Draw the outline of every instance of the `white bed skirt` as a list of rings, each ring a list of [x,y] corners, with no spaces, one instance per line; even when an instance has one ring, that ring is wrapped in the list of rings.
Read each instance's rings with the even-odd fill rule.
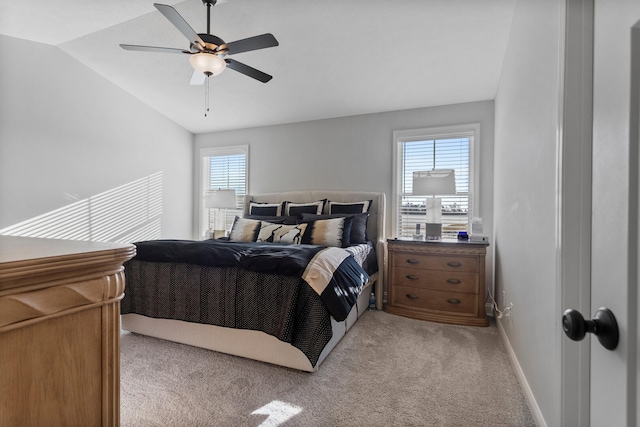
[[[170,319],[158,319],[136,314],[127,314],[121,315],[122,329],[128,331],[234,355],[278,365],[309,372],[314,372],[331,351],[344,336],[357,320],[368,308],[371,285],[368,285],[359,297],[357,302],[343,322],[337,322],[332,318],[332,338],[323,350],[314,368],[308,358],[297,348],[261,331],[231,328],[205,324],[194,323]]]

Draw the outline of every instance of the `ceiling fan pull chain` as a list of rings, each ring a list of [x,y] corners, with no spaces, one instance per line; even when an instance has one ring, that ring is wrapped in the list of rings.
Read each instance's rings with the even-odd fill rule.
[[[210,75],[208,75],[206,76],[205,95],[205,112],[204,116],[207,117],[209,110],[209,79]]]

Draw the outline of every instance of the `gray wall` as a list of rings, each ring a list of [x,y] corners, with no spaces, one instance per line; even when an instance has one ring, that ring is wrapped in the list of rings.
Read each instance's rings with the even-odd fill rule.
[[[160,186],[161,206],[157,209],[163,237],[187,238],[191,236],[192,204],[191,196],[193,135],[142,103],[55,47],[0,35],[0,230],[38,216],[53,217],[53,212],[109,192],[114,194],[113,206],[115,210],[123,186],[145,180],[148,176],[161,177]],[[130,231],[136,222],[126,218],[126,209],[120,209],[120,214],[112,210],[92,215],[102,215]],[[85,226],[80,222],[90,222],[92,218],[82,218],[73,227]],[[63,219],[49,219],[52,228]]]
[[[559,425],[560,404],[559,393],[559,354],[558,295],[556,253],[557,208],[556,203],[557,138],[559,134],[560,65],[562,2],[555,0],[519,1],[516,7],[495,104],[494,244],[495,248],[495,285],[500,307],[513,303],[512,315],[499,320],[541,414],[549,425]]]
[[[480,123],[480,207],[486,234],[491,234],[493,195],[493,153],[494,105],[493,100],[469,103],[389,112],[230,131],[195,135],[194,165],[199,162],[199,149],[210,147],[249,144],[249,192],[254,193],[315,189],[326,190],[350,190],[384,192],[387,198],[387,233],[391,233],[390,218],[392,183],[393,131],[474,123]],[[196,187],[193,195],[196,202],[198,196]],[[490,270],[487,283],[492,283]],[[489,253],[489,266],[492,259]]]

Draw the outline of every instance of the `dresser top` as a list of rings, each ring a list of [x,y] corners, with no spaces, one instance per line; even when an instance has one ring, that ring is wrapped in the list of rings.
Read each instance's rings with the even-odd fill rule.
[[[0,264],[31,260],[53,258],[80,254],[84,254],[107,251],[112,252],[129,252],[135,250],[133,245],[129,244],[78,241],[24,237],[8,236],[0,236]]]
[[[387,242],[392,243],[413,244],[417,245],[450,246],[474,246],[485,247],[489,246],[489,242],[473,242],[466,240],[449,239],[435,240],[415,240],[410,237],[399,237],[395,238],[391,238],[387,239]]]
[[[0,294],[4,291],[30,285],[35,286],[42,283],[65,279],[79,275],[100,274],[121,269],[123,263],[132,258],[136,252],[135,246],[131,244],[106,243],[7,236],[0,236]]]

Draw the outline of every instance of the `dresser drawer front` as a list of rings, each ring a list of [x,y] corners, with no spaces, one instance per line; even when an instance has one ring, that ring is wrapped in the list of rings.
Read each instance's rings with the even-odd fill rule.
[[[474,316],[478,316],[478,295],[425,289],[402,286],[393,286],[392,304],[411,308],[460,314],[466,314]]]
[[[438,290],[473,293],[478,293],[478,275],[474,273],[460,272],[453,272],[402,267],[397,267],[393,269],[392,284],[399,285]]]
[[[393,263],[394,267],[408,267],[422,269],[449,271],[468,272],[475,273],[478,269],[478,258],[474,257],[435,255],[429,255],[405,253],[396,253],[393,257]]]

